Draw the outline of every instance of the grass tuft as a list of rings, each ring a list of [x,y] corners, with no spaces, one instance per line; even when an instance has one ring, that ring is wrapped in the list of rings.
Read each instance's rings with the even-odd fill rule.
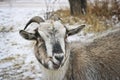
[[[112,0],[110,3],[110,0],[105,0],[101,1],[95,0],[94,6],[92,3],[88,3],[87,13],[86,15],[72,16],[70,14],[70,10],[68,9],[64,10],[60,9],[62,10],[58,10],[54,13],[56,14],[60,17],[63,23],[66,24],[72,25],[78,23],[78,24],[82,24],[84,23],[88,25],[89,27],[84,30],[87,32],[100,32],[106,30],[111,27],[112,27],[111,23],[107,23],[106,20],[110,20],[112,17],[112,16],[116,15],[119,21],[120,21],[120,9],[119,2],[116,0]]]

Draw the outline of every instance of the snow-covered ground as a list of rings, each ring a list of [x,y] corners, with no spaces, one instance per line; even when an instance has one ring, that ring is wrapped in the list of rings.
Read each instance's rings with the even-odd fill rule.
[[[37,15],[39,16],[43,16],[43,11],[38,9],[26,8],[0,8],[0,80],[39,80],[41,74],[40,73],[40,69],[39,69],[37,61],[33,53],[33,44],[30,42],[23,39],[19,34],[19,30],[23,29],[23,28],[25,24],[28,20],[30,18],[33,16]]]

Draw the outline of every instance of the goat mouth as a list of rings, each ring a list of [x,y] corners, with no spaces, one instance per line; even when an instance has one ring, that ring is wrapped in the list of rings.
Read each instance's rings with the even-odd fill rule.
[[[53,70],[56,70],[60,68],[62,64],[60,63],[56,63],[52,61],[49,62],[52,64],[44,63],[43,64],[41,63],[45,68]],[[52,65],[51,67],[49,66]]]
[[[53,68],[56,69],[60,68],[61,65],[59,64],[57,64],[53,62]]]
[[[39,60],[40,63],[47,69],[56,70],[62,67],[66,61],[66,59],[65,59],[61,62],[58,61],[58,62],[53,61],[52,59],[48,59],[47,61],[43,61]]]

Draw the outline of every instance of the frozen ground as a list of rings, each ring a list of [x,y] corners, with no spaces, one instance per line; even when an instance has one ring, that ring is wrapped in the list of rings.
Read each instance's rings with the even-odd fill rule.
[[[33,45],[29,42],[20,37],[19,33],[18,33],[21,28],[22,30],[27,20],[33,16],[37,15],[41,16],[39,15],[43,16],[43,11],[42,11],[38,9],[19,8],[0,8],[0,80],[38,80],[40,78],[40,74],[41,75],[39,70],[40,70],[37,64],[38,64],[36,58],[34,57],[33,50]]]

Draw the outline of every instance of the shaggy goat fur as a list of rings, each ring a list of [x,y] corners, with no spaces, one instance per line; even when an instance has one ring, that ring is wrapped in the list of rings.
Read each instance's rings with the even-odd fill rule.
[[[83,44],[76,42],[78,43],[72,43],[71,46],[71,50],[70,65],[67,73],[66,74],[67,80],[120,80],[120,29],[115,32],[110,33],[107,35],[100,38],[96,39],[91,43],[87,45],[81,45]]]

